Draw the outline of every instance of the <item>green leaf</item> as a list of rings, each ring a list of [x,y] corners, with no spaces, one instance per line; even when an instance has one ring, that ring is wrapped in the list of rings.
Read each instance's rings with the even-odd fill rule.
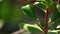
[[[51,18],[51,22],[53,22],[52,26],[50,28],[51,30],[55,29],[54,30],[58,28],[56,28],[59,24],[60,26],[60,13],[56,7],[55,6],[54,11]]]
[[[53,0],[41,0],[43,4],[47,7],[53,7],[55,4]]]
[[[58,34],[60,34],[60,31],[58,31]]]
[[[28,30],[32,32],[40,32],[40,30],[34,27],[28,26]]]
[[[44,11],[45,11],[46,7],[46,6],[40,3],[39,3],[35,5],[37,7]]]
[[[57,18],[60,18],[60,13],[56,7],[51,18],[51,21],[56,21]]]
[[[42,29],[39,27],[35,25],[27,24],[23,24],[25,25],[20,25],[20,27],[21,27],[25,30],[32,32],[42,32]]]
[[[60,18],[58,18],[54,22],[50,28],[52,31],[53,29],[59,29],[60,26],[59,25],[60,25]],[[58,27],[59,26],[59,27]]]
[[[27,6],[23,6],[22,9],[25,14],[29,16],[35,20],[36,20],[35,10],[34,9],[34,5],[25,5]]]
[[[48,34],[58,34],[58,33],[60,30],[50,30],[49,29]]]

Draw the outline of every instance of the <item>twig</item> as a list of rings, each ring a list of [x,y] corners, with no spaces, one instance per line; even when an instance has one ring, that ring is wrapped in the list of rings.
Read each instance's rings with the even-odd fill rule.
[[[48,8],[46,8],[45,20],[45,24],[44,33],[47,34],[48,28]]]

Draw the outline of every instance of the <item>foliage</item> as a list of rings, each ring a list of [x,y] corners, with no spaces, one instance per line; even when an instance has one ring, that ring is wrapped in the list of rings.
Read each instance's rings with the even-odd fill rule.
[[[21,0],[20,2],[22,1],[25,1],[26,4],[26,1],[27,1],[27,5],[21,7],[23,13],[27,16],[31,17],[34,22],[33,22],[34,24],[26,24],[25,22],[24,24],[20,24],[18,23],[19,27],[27,31],[30,31],[30,32],[40,32],[42,34],[43,32],[44,34],[60,34],[60,8],[59,8],[60,6],[59,7],[60,3],[59,3],[60,1],[58,3],[58,0],[56,1],[55,0],[39,0],[39,1],[34,0],[35,3],[32,2],[32,1],[29,2],[29,1],[26,0]],[[19,14],[20,12],[19,12],[18,3],[20,3],[18,2],[17,4],[16,0],[13,0],[14,2],[12,2],[12,0],[2,0],[2,1],[0,1],[0,30],[3,27],[4,24],[7,24],[8,27],[9,27],[9,29],[11,29],[12,30],[11,27],[13,28],[14,25],[17,24],[16,21],[19,20],[19,18],[22,19],[22,18],[19,17],[20,14]],[[45,14],[45,18],[43,18],[44,20],[41,20],[39,18],[37,18],[36,11],[35,10],[36,10],[35,7],[38,7],[40,10],[44,11]],[[12,22],[9,21],[12,21]],[[37,2],[39,2],[37,3]],[[12,23],[12,22],[14,22]],[[3,24],[1,25],[1,24]],[[35,4],[36,3],[36,4]],[[37,11],[38,12],[38,11]],[[41,11],[40,11],[41,12]],[[44,16],[44,15],[43,15]],[[49,21],[50,20],[50,21]],[[58,27],[59,26],[59,27]]]
[[[30,16],[35,22],[37,24],[38,27],[42,28],[43,31],[42,32],[45,32],[44,34],[57,34],[60,30],[56,28],[58,26],[58,24],[60,25],[60,11],[57,9],[57,7],[56,7],[58,3],[56,4],[56,2],[54,0],[41,0],[41,2],[39,1],[39,3],[36,4],[28,4],[28,5],[22,6],[23,13],[26,14],[27,16]],[[36,6],[40,9],[45,12],[45,14],[47,14],[47,15],[45,15],[46,16],[50,15],[51,14],[52,14],[50,17],[46,17],[46,19],[45,20],[47,20],[48,18],[51,18],[51,21],[48,23],[48,21],[46,22],[40,20],[40,21],[39,20],[37,21],[36,13],[35,13],[35,9],[33,8]],[[24,30],[24,29],[28,31],[34,32],[35,30],[36,32],[40,30],[38,30],[36,31],[36,29],[39,29],[37,28],[35,29],[35,26],[34,27],[33,26],[31,27],[31,25],[22,26]],[[46,31],[45,31],[46,29],[44,29],[46,27],[47,28],[49,27],[49,29],[47,29],[47,33],[46,33]],[[52,30],[56,31],[56,32],[53,32]],[[35,3],[36,3],[37,1]],[[47,12],[48,11],[48,13]],[[49,12],[49,11],[51,11]],[[39,23],[39,22],[41,22]],[[53,23],[53,22],[55,22]],[[43,24],[45,24],[43,25]],[[30,26],[28,27],[28,26]],[[43,27],[43,26],[45,26]],[[34,30],[32,31],[32,30]],[[47,10],[48,9],[48,10]],[[59,20],[58,19],[59,19]],[[39,21],[39,22],[38,22]],[[45,23],[46,23],[46,24]],[[48,23],[48,24],[47,24]],[[52,24],[51,23],[52,23]],[[48,24],[49,24],[49,25]],[[47,25],[48,25],[48,26]],[[27,28],[27,29],[26,28]],[[57,29],[57,30],[56,30]],[[58,31],[59,30],[59,31]]]

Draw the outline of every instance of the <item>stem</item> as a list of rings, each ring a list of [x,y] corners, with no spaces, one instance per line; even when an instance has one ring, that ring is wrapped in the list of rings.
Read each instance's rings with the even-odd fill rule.
[[[42,29],[43,32],[43,29],[39,23],[40,22],[36,21],[36,25],[40,28]]]
[[[44,33],[47,34],[48,28],[48,8],[46,8],[45,20],[45,25],[46,25],[44,29]]]
[[[36,21],[36,25],[42,29],[42,27],[40,25],[38,21]]]
[[[45,21],[45,28],[42,28],[41,26],[41,28],[44,32],[44,34],[47,34],[48,30],[48,16],[49,12],[48,14],[48,8],[46,8],[45,19],[44,23]],[[38,27],[39,26],[40,27],[40,25],[37,21],[36,23]]]

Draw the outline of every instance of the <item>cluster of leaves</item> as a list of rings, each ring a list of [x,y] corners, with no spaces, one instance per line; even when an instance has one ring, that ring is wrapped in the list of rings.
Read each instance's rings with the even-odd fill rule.
[[[49,10],[51,11],[50,15],[52,12],[52,15],[48,18],[50,18],[48,22],[49,22],[49,25],[51,25],[48,30],[48,34],[58,34],[60,31],[58,28],[56,28],[59,24],[60,26],[60,12],[57,8],[56,5],[57,5],[55,1],[53,0],[39,0],[42,2],[37,3],[38,2],[34,2],[36,3],[38,4],[30,4],[23,6],[22,7],[23,12],[24,14],[29,16],[36,22],[37,20],[38,24],[40,22],[40,26],[36,25],[28,24],[24,24],[20,25],[21,27],[22,28],[28,31],[35,32],[39,32],[37,31],[42,32],[44,32],[43,28],[42,30],[43,26],[45,26],[44,22],[42,21],[39,21],[38,23],[35,11],[35,6],[36,6],[43,11],[46,13],[47,12],[45,12],[46,8],[51,8]]]

